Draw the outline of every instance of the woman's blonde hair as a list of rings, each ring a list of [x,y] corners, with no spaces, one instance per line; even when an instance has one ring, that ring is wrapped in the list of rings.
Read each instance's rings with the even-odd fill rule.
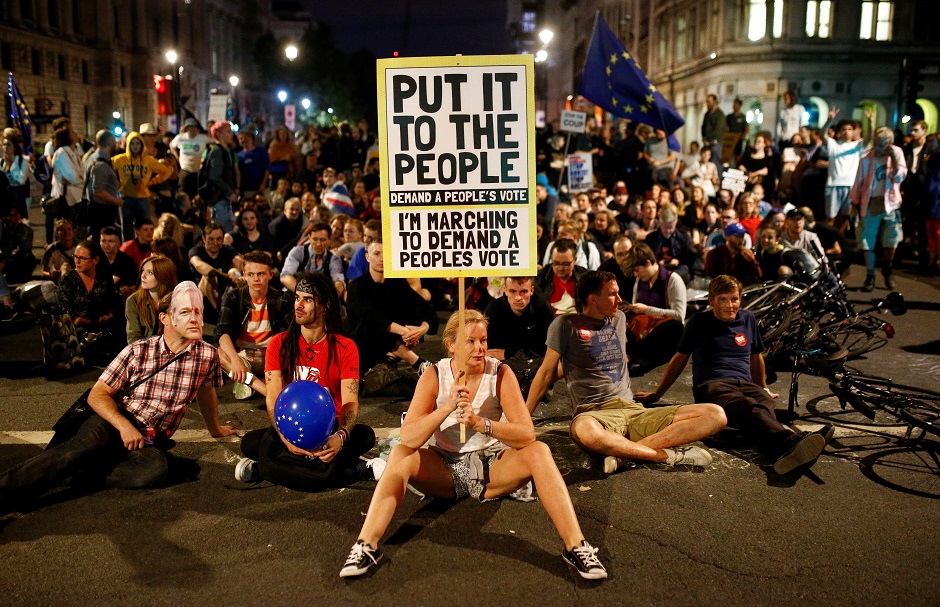
[[[449,351],[454,345],[457,338],[460,314],[459,311],[453,313],[447,321],[443,334],[443,341],[445,348]],[[474,309],[464,310],[465,327],[475,323],[481,323],[485,326],[488,326],[488,318],[480,311]]]
[[[171,213],[163,213],[158,220],[158,224],[154,231],[153,240],[164,238],[168,238],[173,240],[181,249],[184,245],[184,231],[180,219],[175,215]]]

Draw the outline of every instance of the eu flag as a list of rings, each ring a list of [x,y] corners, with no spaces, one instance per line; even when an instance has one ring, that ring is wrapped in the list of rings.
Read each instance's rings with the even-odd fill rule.
[[[16,128],[20,130],[23,149],[26,154],[32,153],[32,143],[31,120],[27,106],[17,86],[14,82],[12,73],[9,73],[8,88],[10,115]]]
[[[590,46],[583,71],[580,94],[593,103],[616,116],[633,120],[664,131],[670,136],[670,148],[678,149],[678,141],[671,135],[685,123],[672,106],[649,80],[634,57],[630,55],[611,30],[599,12],[597,12]]]

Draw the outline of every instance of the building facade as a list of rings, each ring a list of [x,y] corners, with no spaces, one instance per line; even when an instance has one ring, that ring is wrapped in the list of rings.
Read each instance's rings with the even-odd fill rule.
[[[27,0],[0,0],[0,72],[12,72],[34,120],[35,138],[41,142],[52,136],[50,122],[59,115],[69,116],[77,133],[90,139],[98,129],[113,127],[118,121],[135,130],[144,121],[172,128],[172,107],[166,115],[159,115],[154,76],[167,76],[179,83],[179,99],[205,126],[211,92],[234,93],[243,116],[261,94],[255,85],[258,69],[251,58],[255,40],[260,33],[277,29],[271,0]],[[177,53],[176,65],[171,65],[165,53],[171,49]],[[229,81],[230,76],[238,75],[238,85],[233,88]]]
[[[615,0],[609,1],[545,0],[510,3],[509,19],[520,53],[544,47],[548,57],[540,65],[547,74],[545,95],[550,120],[576,96],[592,30],[595,11],[599,9],[609,25],[647,73],[648,77],[686,120],[686,126],[676,134],[685,144],[698,139],[705,98],[714,93],[727,114],[736,98],[741,99],[751,131],[773,130],[786,91],[791,90],[806,109],[804,123],[815,127],[823,124],[832,105],[841,109],[841,117],[862,118],[867,107],[877,110],[876,124],[903,127],[911,121],[925,118],[932,132],[938,129],[940,32],[934,0]],[[523,30],[539,32],[543,27],[555,32],[547,46]]]

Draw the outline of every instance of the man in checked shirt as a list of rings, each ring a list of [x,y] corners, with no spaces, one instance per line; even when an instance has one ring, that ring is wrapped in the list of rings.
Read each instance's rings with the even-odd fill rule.
[[[91,481],[102,478],[107,486],[119,488],[146,488],[161,482],[168,473],[167,451],[173,444],[170,438],[180,425],[187,405],[195,398],[210,434],[218,438],[237,434],[236,429],[219,424],[216,388],[224,384],[218,350],[202,341],[203,310],[202,295],[194,283],[186,281],[177,286],[170,297],[161,302],[159,317],[164,335],[138,341],[126,347],[103,372],[89,394],[87,401],[95,412],[80,425],[74,436],[0,475],[0,511],[18,508],[71,477]],[[119,392],[146,377],[180,353],[180,357],[128,393],[118,396]]]

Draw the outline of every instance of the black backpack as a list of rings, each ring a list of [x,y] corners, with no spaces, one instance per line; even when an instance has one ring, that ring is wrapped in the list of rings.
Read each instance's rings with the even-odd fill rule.
[[[205,203],[210,204],[216,202],[220,195],[218,186],[212,183],[209,178],[209,156],[217,144],[208,144],[206,149],[205,156],[197,175],[197,193]]]

